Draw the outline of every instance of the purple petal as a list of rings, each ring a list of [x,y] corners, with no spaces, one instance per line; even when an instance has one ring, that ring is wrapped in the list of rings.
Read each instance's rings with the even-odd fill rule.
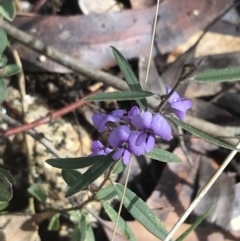
[[[97,140],[98,141],[94,141],[92,142],[91,151],[94,152],[98,151],[99,149],[104,148],[104,146],[101,142]]]
[[[143,133],[142,131],[138,137],[137,136],[136,142],[136,146],[141,146],[139,145],[145,144],[148,136],[147,132],[143,131]]]
[[[128,123],[129,125],[131,122],[131,120],[133,116],[139,114],[140,112],[139,108],[137,106],[133,106],[130,110],[130,112],[129,110],[127,116],[124,116],[122,117],[124,121]]]
[[[185,113],[179,110],[173,109],[172,107],[171,112],[172,113],[173,113],[181,120],[183,120],[185,116]]]
[[[113,155],[112,158],[117,161],[118,160],[121,158],[122,158],[123,154],[124,154],[125,148],[120,148],[117,150],[116,151]]]
[[[115,110],[110,113],[110,115],[115,117],[122,118],[125,113],[127,113],[127,111],[126,110],[118,109],[120,110]]]
[[[127,126],[120,126],[116,128],[110,133],[108,140],[108,142],[112,147],[116,148],[117,147],[121,147],[122,143],[127,141],[131,132],[130,128]]]
[[[149,152],[154,148],[155,144],[155,136],[151,134],[152,135],[149,135],[146,145],[145,150],[147,152]]]
[[[128,165],[130,161],[130,159],[131,153],[127,150],[125,150],[123,154],[123,163],[126,165]]]
[[[101,124],[105,123],[105,120],[107,116],[106,114],[99,113],[95,113],[92,117],[93,123],[95,127],[95,128],[99,130],[99,128],[103,125]],[[106,128],[102,131],[106,131],[107,129],[107,127],[104,127]]]
[[[128,150],[132,153],[137,156],[143,155],[145,151],[145,141],[143,142],[139,145],[136,144],[136,141],[139,136],[140,132],[138,131],[134,131],[130,134],[128,142],[129,144]]]
[[[181,98],[178,94],[177,92],[174,92],[169,98],[167,102],[172,103],[180,99]],[[172,89],[170,86],[167,86],[166,91],[168,95]]]
[[[171,107],[178,110],[185,112],[192,107],[192,102],[191,100],[182,98],[181,100],[171,104]]]
[[[155,114],[152,119],[151,126],[150,130],[151,129],[153,133],[154,134],[165,140],[169,141],[172,137],[172,131],[170,126],[166,119],[161,115],[159,114]]]
[[[147,111],[146,112],[139,114],[133,116],[131,122],[135,127],[139,130],[149,129],[151,124],[152,118],[152,113]]]

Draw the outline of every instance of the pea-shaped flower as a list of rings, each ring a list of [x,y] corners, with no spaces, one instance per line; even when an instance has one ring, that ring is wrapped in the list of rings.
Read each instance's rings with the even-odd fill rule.
[[[140,112],[139,108],[137,106],[133,106],[128,112],[127,115],[122,117],[122,118],[126,123],[131,124],[131,120],[133,116],[139,114]]]
[[[183,120],[185,116],[187,110],[191,108],[192,106],[192,101],[186,98],[183,98],[179,96],[177,92],[174,92],[167,101],[167,103],[164,108],[165,112],[172,113],[173,113],[181,120]],[[168,86],[167,87],[167,94],[170,93],[170,92],[172,88]]]
[[[172,137],[172,131],[170,126],[166,119],[161,115],[159,114],[154,114],[154,116],[151,112],[147,111],[133,116],[131,120],[132,125],[138,130],[141,131],[139,135],[136,140],[136,145],[139,146],[144,144],[145,150],[147,152],[149,152],[154,148],[155,144],[155,137],[157,136],[165,140],[169,141]]]
[[[123,157],[123,161],[125,165],[128,165],[130,161],[130,157],[132,153],[133,154],[137,156],[143,155],[144,153],[144,146],[142,145],[137,146],[136,144],[136,140],[140,133],[139,131],[131,131],[129,127],[124,125],[123,125],[114,129],[110,134],[108,139],[108,143],[116,150],[112,157],[114,160],[118,160]]]
[[[112,149],[105,147],[101,142],[97,140],[98,141],[93,141],[92,144],[91,148],[92,154],[89,156],[105,155],[109,154],[112,150]]]
[[[96,113],[92,116],[93,123],[96,129],[98,129],[99,132],[103,132],[109,130],[109,128],[107,126],[108,122],[116,123],[120,122],[120,121],[123,116],[127,111],[125,110],[114,110],[116,111],[112,111],[110,114]]]

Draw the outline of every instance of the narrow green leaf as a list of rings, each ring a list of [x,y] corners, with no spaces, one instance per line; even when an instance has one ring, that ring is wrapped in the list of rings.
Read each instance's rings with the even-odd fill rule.
[[[86,215],[83,213],[82,217],[79,224],[80,228],[81,237],[81,241],[89,241],[87,240],[86,240],[87,228],[88,224]]]
[[[53,159],[49,159],[45,161],[51,166],[63,169],[79,169],[84,168],[90,166],[94,164],[106,156],[101,155],[99,156],[79,157],[80,158],[71,158]]]
[[[4,210],[9,204],[9,202],[4,202],[0,201],[0,211]]]
[[[14,181],[14,179],[10,171],[2,168],[0,166],[0,172],[4,174],[7,178],[9,181],[9,182],[13,183]]]
[[[18,65],[12,64],[10,64],[6,66],[5,65],[4,70],[2,74],[2,77],[8,77],[14,75],[20,71],[21,69]]]
[[[40,185],[33,185],[28,188],[28,193],[35,198],[40,202],[45,203],[46,199],[47,199],[47,195],[45,189]]]
[[[98,200],[107,201],[113,199],[117,194],[114,186],[112,185],[107,187],[106,187],[102,189],[99,192],[98,190],[97,196],[96,194]]]
[[[2,55],[2,54],[5,50],[7,46],[8,42],[7,36],[5,31],[1,29],[0,30],[0,55]]]
[[[131,215],[140,223],[150,232],[157,237],[162,240],[166,237],[168,232],[162,223],[154,213],[146,204],[143,200],[134,193],[128,189],[126,189],[125,198],[124,196],[123,203],[124,207],[128,210]],[[117,194],[121,200],[123,194],[124,186],[120,184],[115,184]]]
[[[164,162],[181,162],[181,159],[176,155],[165,150],[159,148],[155,148],[150,152],[144,154],[144,155],[153,159],[156,160]]]
[[[189,228],[181,235],[175,240],[177,241],[181,241],[185,240],[186,237],[200,224],[203,220],[212,210],[214,206],[213,206],[210,208],[201,216],[192,224],[190,228]]]
[[[114,161],[111,156],[112,156],[113,153],[112,152],[105,156],[88,169],[82,176],[74,185],[70,187],[66,194],[66,197],[69,197],[73,195],[82,190],[94,181],[100,176],[112,165]]]
[[[1,56],[0,54],[0,68],[1,68],[5,67],[8,62],[8,57],[7,59],[6,55],[2,54]]]
[[[141,91],[142,89],[142,88],[131,67],[127,60],[124,57],[115,47],[111,47],[114,55],[119,67],[122,72],[129,87],[132,91]],[[142,109],[146,110],[147,108],[147,104],[146,99],[142,99],[140,100],[136,100],[138,104]]]
[[[233,150],[236,150],[236,147],[233,146],[218,140],[210,136],[195,128],[185,123],[174,117],[168,117],[171,121],[180,126],[187,131],[195,135],[196,136],[200,137],[209,142],[222,147]]]
[[[122,172],[126,167],[126,166],[123,162],[121,158],[117,163],[112,172],[112,174],[118,174]]]
[[[12,196],[12,185],[9,181],[7,177],[1,172],[0,173],[0,201],[3,202],[7,202],[11,200]]]
[[[82,237],[81,234],[81,228],[79,223],[77,222],[75,225],[74,231],[73,234],[71,241],[84,241],[80,238]]]
[[[87,226],[86,237],[86,241],[95,241],[95,238],[94,233],[92,227],[90,223],[89,222]]]
[[[51,231],[58,231],[60,228],[60,222],[59,220],[60,214],[58,213],[52,216],[48,225],[48,230]]]
[[[115,100],[119,101],[132,100],[142,99],[153,95],[153,93],[146,91],[115,91],[117,92],[101,93],[97,94],[86,98],[85,100],[90,101],[100,101]]]
[[[70,170],[64,169],[66,170],[62,170],[62,176],[64,180],[68,185],[69,186],[71,186],[75,184],[82,176],[82,175],[79,171],[75,170]]]
[[[236,81],[240,80],[240,67],[229,67],[231,68],[215,69],[209,70],[201,72],[195,75],[194,78],[197,82],[205,83],[214,82],[221,82]]]
[[[3,78],[0,78],[0,103],[3,102],[4,98],[5,99],[7,92],[7,87]]]
[[[137,240],[134,234],[128,225],[122,217],[120,215],[119,220],[117,226],[119,230],[124,236],[126,239],[131,241],[135,241]],[[111,206],[111,205],[106,202],[102,201],[102,204],[105,211],[111,220],[112,220],[115,224],[117,219],[118,214]]]
[[[1,15],[8,20],[11,21],[14,19],[15,15],[15,9],[14,0],[1,0],[0,3],[0,15]]]

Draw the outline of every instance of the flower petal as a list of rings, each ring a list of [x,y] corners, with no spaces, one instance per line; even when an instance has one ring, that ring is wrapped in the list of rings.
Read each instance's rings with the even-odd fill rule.
[[[171,107],[178,110],[185,112],[192,107],[192,101],[188,99],[182,98],[181,100],[171,104]]]
[[[134,131],[130,134],[128,142],[129,143],[128,150],[133,154],[137,156],[143,155],[145,151],[145,138],[144,141],[139,144],[141,145],[137,145],[136,142],[137,139],[141,133],[138,131]]]
[[[153,133],[154,134],[165,140],[169,141],[172,137],[172,132],[171,127],[167,121],[163,116],[159,114],[155,114],[152,119],[151,126],[150,130],[151,129]]]
[[[174,92],[169,98],[167,102],[170,103],[172,103],[180,99],[182,97],[179,96],[177,92]],[[169,94],[172,89],[170,86],[167,86],[166,89],[167,94]]]
[[[128,165],[130,162],[131,153],[127,150],[125,149],[124,153],[123,154],[123,163],[126,165]]]
[[[139,135],[136,139],[136,146],[139,146],[146,143],[147,137],[148,136],[147,132],[144,131],[139,134]]]
[[[92,120],[94,125],[96,129],[98,129],[103,125],[101,124],[105,123],[105,120],[107,116],[108,115],[101,113],[96,113],[92,116]],[[105,128],[106,130],[108,129],[106,128]]]
[[[152,113],[148,111],[144,112],[140,114],[134,115],[132,118],[131,123],[139,130],[149,129],[151,124],[152,118]]]
[[[119,110],[115,110],[110,113],[110,115],[115,117],[122,118],[125,113],[127,113],[127,111],[126,110],[118,109]]]
[[[104,148],[104,145],[99,141],[97,140],[92,142],[91,151],[94,152],[98,151],[99,149]]]
[[[124,154],[125,148],[120,148],[117,150],[116,151],[113,155],[112,158],[117,161],[118,160],[121,158],[122,158],[123,154]]]
[[[133,106],[128,112],[127,116],[124,116],[122,117],[125,122],[129,124],[131,123],[131,120],[133,116],[139,114],[140,112],[139,108],[137,106]]]
[[[155,136],[151,134],[152,135],[148,135],[150,136],[148,137],[145,149],[146,152],[149,152],[154,148],[155,144]]]
[[[117,147],[121,147],[122,143],[127,141],[131,132],[130,128],[127,126],[120,126],[116,128],[110,133],[108,140],[108,142],[112,147],[116,148]]]

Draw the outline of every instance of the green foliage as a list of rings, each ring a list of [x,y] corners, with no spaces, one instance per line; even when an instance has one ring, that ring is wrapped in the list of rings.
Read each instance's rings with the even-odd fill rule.
[[[7,46],[8,42],[7,36],[4,30],[0,29],[0,55],[2,55],[5,50]],[[0,7],[1,9],[1,4]]]
[[[123,200],[123,204],[124,206],[133,217],[140,223],[150,232],[161,240],[165,240],[164,239],[167,235],[167,231],[163,224],[162,223],[154,213],[146,204],[143,200],[134,193],[128,189],[126,189],[126,191],[125,196]],[[123,194],[124,186],[120,184],[115,184],[116,192],[120,199],[122,198]]]
[[[215,69],[209,70],[201,72],[195,75],[194,78],[197,82],[205,83],[214,82],[223,82],[236,81],[240,80],[240,67],[229,67],[231,68]]]
[[[117,195],[116,192],[115,188],[112,184],[111,186],[106,187],[98,191],[97,195],[97,199],[101,201],[107,201],[112,199]]]
[[[21,69],[18,65],[12,64],[7,65],[5,68],[4,66],[4,70],[2,74],[2,77],[7,77],[17,74]]]
[[[181,159],[176,155],[165,150],[157,148],[154,148],[153,150],[149,152],[144,154],[144,155],[153,159],[156,160],[164,162],[181,162]]]
[[[119,219],[117,226],[120,231],[124,236],[127,240],[134,241],[136,241],[137,240],[134,234],[127,224],[124,219],[120,216]],[[111,206],[111,205],[106,202],[102,201],[102,204],[105,211],[111,220],[115,223],[116,223],[118,214]]]
[[[4,202],[0,201],[0,211],[4,210],[9,204],[9,202]]]
[[[5,67],[8,62],[8,61],[7,57],[3,54],[1,55],[0,56],[0,68],[1,68]],[[2,74],[2,69],[1,72]],[[1,73],[0,75],[1,77]]]
[[[62,170],[62,176],[64,180],[68,185],[69,186],[71,186],[75,184],[82,176],[82,175],[79,171],[75,170],[69,170],[65,169],[67,170]]]
[[[3,78],[0,78],[0,103],[3,102],[4,98],[5,99],[7,92],[7,87]]]
[[[103,101],[114,100],[118,101],[133,100],[143,99],[146,97],[152,96],[153,94],[153,93],[146,91],[115,91],[117,92],[101,93],[97,94],[86,98],[85,100],[90,101]]]
[[[45,161],[51,166],[63,169],[79,169],[87,167],[92,165],[104,158],[106,156],[92,156],[88,157],[70,158],[69,158],[49,159]]]
[[[195,135],[196,136],[200,137],[205,140],[216,145],[229,149],[234,150],[237,148],[233,146],[218,140],[210,136],[195,128],[185,123],[174,117],[168,117],[171,121],[180,126],[187,131]]]
[[[69,197],[73,195],[82,190],[94,181],[104,173],[114,162],[114,161],[111,156],[112,156],[113,153],[112,152],[105,156],[100,160],[97,162],[87,170],[75,184],[70,187],[66,194],[66,197]]]
[[[131,67],[128,62],[124,57],[116,48],[112,47],[112,50],[119,67],[123,74],[127,83],[128,83],[129,87],[132,91],[142,91],[142,88]],[[142,99],[140,100],[136,100],[136,101],[141,108],[145,110],[146,108],[147,110],[147,103],[146,99]]]
[[[60,222],[59,220],[60,214],[58,213],[52,216],[48,225],[48,230],[51,231],[58,231],[60,228]]]
[[[11,200],[12,196],[12,185],[6,176],[3,172],[0,172],[0,201],[3,202],[7,202]]]
[[[191,225],[191,227],[186,230],[181,236],[176,239],[176,241],[181,241],[185,240],[186,237],[199,225],[208,214],[212,211],[213,207],[213,206],[210,208],[201,216]]]
[[[120,159],[115,166],[112,172],[112,174],[118,174],[122,172],[123,172],[126,167],[127,166],[123,163],[122,159]]]
[[[14,19],[15,15],[15,9],[14,0],[1,0],[0,3],[0,15],[1,15],[8,20],[11,21]]]
[[[44,188],[40,185],[32,185],[32,186],[28,188],[28,193],[35,198],[40,202],[45,203],[47,198],[47,194]]]
[[[9,182],[13,183],[14,181],[14,179],[10,171],[4,169],[0,167],[0,173],[4,174],[7,178],[9,181]]]

